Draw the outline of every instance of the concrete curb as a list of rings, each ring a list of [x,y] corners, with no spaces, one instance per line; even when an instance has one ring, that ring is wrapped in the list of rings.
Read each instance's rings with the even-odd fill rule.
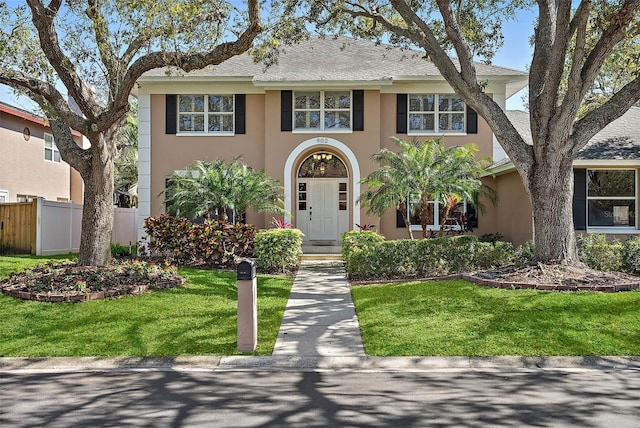
[[[338,371],[402,371],[409,372],[448,371],[452,370],[465,371],[489,371],[584,370],[629,370],[640,371],[640,356],[621,357],[617,356],[559,357],[519,357],[515,356],[485,357],[340,357],[266,356],[262,357],[250,356],[181,356],[179,357],[81,357],[29,358],[0,358],[0,372],[8,373],[33,372],[90,372],[147,370],[152,371]]]

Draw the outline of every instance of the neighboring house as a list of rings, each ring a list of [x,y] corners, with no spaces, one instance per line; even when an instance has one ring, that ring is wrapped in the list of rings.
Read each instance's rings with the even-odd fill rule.
[[[573,214],[574,227],[578,234],[589,232],[603,233],[621,240],[640,234],[637,219],[640,157],[640,107],[632,107],[628,112],[608,125],[591,139],[587,145],[579,153],[573,164],[574,174]],[[520,177],[509,159],[504,159],[495,163],[489,170],[495,178],[486,177],[487,183],[497,191],[499,199],[498,207],[490,207],[483,219],[483,227],[500,233],[509,241],[519,244],[531,239],[534,233],[531,206]],[[529,113],[521,111],[508,111],[507,114],[516,128],[532,145],[529,123]]]
[[[157,70],[147,73],[139,79],[139,237],[143,237],[142,219],[165,212],[163,193],[167,177],[197,160],[230,159],[240,154],[248,165],[280,181],[284,188],[285,209],[292,214],[292,223],[303,231],[306,241],[337,241],[343,232],[356,228],[355,224],[375,224],[378,231],[388,238],[407,237],[402,220],[392,208],[381,219],[370,215],[355,202],[362,192],[359,180],[379,167],[371,156],[382,148],[396,149],[391,137],[424,139],[443,136],[446,146],[476,143],[480,156],[501,160],[505,155],[487,124],[457,96],[435,67],[419,53],[345,38],[315,38],[309,41],[285,48],[277,64],[266,69],[247,55],[235,57],[218,66],[188,73]],[[486,91],[504,109],[506,99],[527,85],[527,73],[477,62],[478,79],[486,84]],[[248,212],[247,221],[261,227],[268,226],[271,215]],[[492,220],[487,228],[481,216],[478,231],[494,232]],[[435,204],[433,229],[439,228],[439,207]]]
[[[83,188],[81,176],[61,159],[50,128],[43,118],[21,109],[0,102],[0,202],[27,202],[39,196],[52,201],[71,201],[81,204]],[[82,145],[82,138],[79,133],[73,132],[76,142]]]

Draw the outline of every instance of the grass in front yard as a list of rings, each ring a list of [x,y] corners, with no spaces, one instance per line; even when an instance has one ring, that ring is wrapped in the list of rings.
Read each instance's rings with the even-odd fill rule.
[[[241,354],[237,349],[237,293],[235,272],[226,272],[188,268],[181,268],[178,272],[188,280],[183,287],[156,291],[140,295],[78,303],[44,303],[19,300],[0,294],[0,356],[40,357],[51,356],[166,356],[189,355],[228,355]],[[293,280],[288,277],[258,275],[258,343],[255,355],[271,355]],[[0,256],[0,279],[5,278],[10,272],[37,264],[42,258],[19,256]]]
[[[640,355],[640,292],[608,293],[577,293],[543,292],[527,290],[502,290],[483,287],[464,281],[437,281],[437,282],[390,284],[379,286],[358,286],[351,289],[362,332],[366,353],[372,356],[468,356],[519,355],[529,356],[576,355]]]

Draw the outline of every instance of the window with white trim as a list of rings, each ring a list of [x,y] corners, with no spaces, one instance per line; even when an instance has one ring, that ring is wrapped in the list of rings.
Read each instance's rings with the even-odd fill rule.
[[[636,227],[635,215],[636,211],[636,171],[620,169],[598,170],[587,170],[587,195],[588,227]]]
[[[330,131],[334,130],[339,131],[351,130],[352,126],[352,98],[351,91],[294,91],[294,130],[299,131],[315,131],[319,130]]]
[[[17,197],[16,198],[17,202],[31,202],[38,197],[37,195],[19,194],[15,196]]]
[[[234,95],[178,95],[178,133],[199,133],[210,134],[223,133],[228,134],[234,132]]]
[[[427,230],[440,230],[441,226],[447,231],[462,231],[472,227],[477,227],[477,220],[475,216],[475,208],[466,201],[459,202],[449,210],[448,215],[446,212],[446,205],[436,201],[429,201],[426,209],[427,221]],[[415,231],[422,230],[418,209],[419,202],[417,197],[409,197],[408,202],[409,211],[408,213],[411,229]],[[445,214],[448,217],[444,218]]]
[[[53,135],[44,133],[44,159],[48,161],[57,162],[57,163],[61,162],[61,159],[59,151],[55,143]]]
[[[458,96],[454,94],[409,94],[408,99],[408,134],[446,133],[462,133],[466,132],[465,126],[466,122],[466,107],[464,101]]]

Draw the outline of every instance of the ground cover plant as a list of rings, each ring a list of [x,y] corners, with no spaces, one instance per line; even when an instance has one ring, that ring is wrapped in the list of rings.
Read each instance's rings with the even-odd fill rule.
[[[476,356],[511,355],[533,356],[574,355],[640,355],[640,292],[608,293],[580,292],[575,293],[545,292],[529,290],[502,290],[484,287],[460,280],[449,281],[418,282],[351,287],[367,356]]]
[[[140,295],[78,303],[46,303],[21,300],[0,294],[0,356],[9,357],[82,356],[165,356],[188,355],[229,355],[240,354],[237,350],[237,294],[235,273],[193,268],[180,268],[178,273],[187,279],[184,286]],[[292,277],[258,275],[258,336],[257,355],[270,355],[275,342],[292,283]],[[43,258],[27,256],[0,256],[0,280],[5,279],[10,273],[42,262]]]

